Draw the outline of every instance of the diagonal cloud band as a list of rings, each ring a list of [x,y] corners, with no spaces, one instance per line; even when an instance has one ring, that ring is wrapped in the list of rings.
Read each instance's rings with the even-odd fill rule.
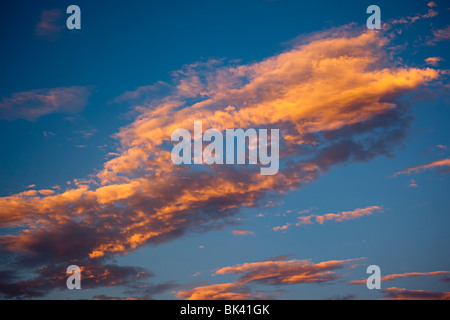
[[[135,108],[141,113],[132,124],[120,130],[117,136],[121,144],[117,157],[106,162],[94,181],[78,183],[76,187],[57,194],[44,196],[28,192],[0,198],[0,226],[7,234],[0,239],[1,252],[7,262],[4,269],[27,269],[40,272],[50,264],[57,269],[75,262],[80,265],[101,264],[117,254],[125,254],[144,245],[161,243],[190,232],[199,232],[224,227],[243,206],[255,206],[266,197],[298,188],[316,178],[338,163],[370,160],[377,156],[390,154],[405,136],[410,121],[409,104],[404,95],[438,78],[439,72],[429,68],[422,69],[396,65],[390,58],[387,38],[375,31],[353,31],[344,28],[323,33],[282,53],[252,64],[228,65],[216,60],[190,65],[174,74],[174,82],[166,95],[147,100]],[[175,167],[170,159],[170,135],[177,128],[193,129],[194,121],[202,121],[205,128],[279,128],[282,139],[280,150],[282,168],[276,176],[261,176],[255,168],[244,166],[213,166],[198,170],[189,166]],[[22,284],[14,281],[0,287],[4,294]]]

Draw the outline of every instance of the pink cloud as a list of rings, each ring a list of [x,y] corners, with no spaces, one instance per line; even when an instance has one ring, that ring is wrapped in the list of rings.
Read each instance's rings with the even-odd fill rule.
[[[255,233],[251,231],[247,230],[243,230],[241,229],[239,230],[233,230],[233,234],[237,236],[256,235],[255,234]]]
[[[435,168],[442,167],[450,166],[450,158],[446,159],[444,159],[435,161],[430,163],[417,166],[409,168],[405,170],[401,171],[395,173],[394,176],[395,177],[399,175],[406,174],[418,173],[418,172],[426,170]]]
[[[266,203],[273,194],[296,189],[314,180],[338,164],[372,160],[378,156],[389,154],[404,137],[409,119],[408,109],[397,104],[399,97],[439,78],[439,72],[430,68],[392,67],[384,63],[390,58],[389,39],[383,33],[357,30],[352,33],[345,29],[325,32],[283,52],[255,63],[225,65],[222,60],[193,64],[176,73],[166,95],[154,99],[150,98],[137,106],[139,114],[134,121],[115,134],[120,144],[115,157],[105,162],[96,176],[85,180],[74,180],[69,189],[45,196],[40,195],[35,191],[25,195],[20,193],[0,198],[0,227],[6,232],[1,241],[2,250],[9,256],[17,256],[34,271],[37,279],[43,283],[52,275],[38,273],[43,266],[61,267],[71,261],[80,263],[96,262],[98,267],[106,260],[151,244],[157,244],[194,232],[207,232],[235,222],[234,216],[240,208]],[[223,130],[227,128],[278,127],[283,133],[282,151],[283,169],[275,176],[261,176],[258,170],[246,167],[218,166],[199,172],[186,167],[174,166],[170,159],[170,137],[173,130],[180,128],[192,129],[194,120],[203,121],[204,126]],[[89,92],[86,88],[72,87],[68,88],[33,90],[14,94],[0,102],[0,118],[35,120],[48,113],[75,113],[85,106]],[[314,265],[310,262],[292,262],[246,272],[248,277],[258,274],[262,276],[268,271],[293,271],[281,274],[278,279],[264,281],[295,283],[310,280],[326,281],[340,277],[326,267],[340,267],[344,262]],[[339,221],[352,219],[376,212],[366,209],[323,215],[322,219]],[[21,282],[2,289],[24,296]],[[139,98],[149,90],[131,96]],[[19,231],[9,234],[14,227]]]
[[[439,62],[443,60],[442,58],[438,57],[430,57],[426,59],[425,60],[426,63],[432,65],[432,66],[436,66],[440,63]]]
[[[299,222],[295,225],[299,226],[303,224],[313,224],[312,219],[315,219],[317,223],[322,224],[327,221],[335,221],[340,222],[342,221],[355,219],[364,216],[371,215],[376,212],[383,212],[383,206],[371,206],[364,208],[358,208],[354,210],[350,211],[344,211],[337,213],[330,213],[322,215],[315,215],[317,214],[306,216],[298,217]]]
[[[41,19],[36,26],[35,31],[37,36],[53,39],[58,35],[64,27],[62,20],[63,14],[61,10],[57,9],[51,10],[43,10],[41,15]]]
[[[450,292],[435,292],[423,290],[408,290],[403,288],[392,287],[381,291],[386,294],[385,299],[396,300],[450,300]]]
[[[66,87],[47,89],[41,89],[22,92],[14,93],[8,98],[3,97],[0,103],[0,119],[12,120],[17,119],[24,119],[30,121],[35,121],[41,117],[50,114],[56,113],[71,114],[79,112],[87,105],[90,94],[90,89],[86,87],[81,87],[75,86],[73,87]]]
[[[285,231],[292,225],[289,223],[285,224],[287,225],[273,227],[273,231]]]
[[[326,283],[334,281],[342,277],[334,271],[341,269],[359,259],[325,261],[315,264],[308,260],[285,260],[289,255],[285,255],[261,262],[246,263],[230,267],[219,268],[213,275],[222,275],[229,274],[240,275],[239,279],[231,283],[215,284],[188,289],[179,290],[176,294],[177,298],[181,299],[196,300],[201,300],[205,299],[210,300],[242,300],[270,298],[270,295],[260,292],[253,292],[251,289],[251,284],[259,283],[269,285],[288,285],[310,283]]]
[[[434,271],[432,272],[411,272],[400,274],[392,274],[384,276],[381,279],[382,282],[387,281],[391,281],[403,278],[412,277],[436,276],[444,276],[450,274],[450,271]],[[366,283],[366,279],[362,280],[356,280],[350,281],[350,283],[355,284],[364,284]]]
[[[439,41],[445,41],[450,39],[450,25],[443,29],[440,29],[433,31],[434,39],[432,40],[436,42]]]

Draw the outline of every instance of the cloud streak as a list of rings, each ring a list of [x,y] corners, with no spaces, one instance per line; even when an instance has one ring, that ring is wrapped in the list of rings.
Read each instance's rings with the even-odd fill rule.
[[[77,86],[66,87],[47,89],[40,89],[22,92],[13,93],[10,97],[3,97],[0,103],[0,120],[3,119],[9,120],[22,119],[30,121],[35,121],[41,117],[50,114],[58,113],[67,114],[72,114],[80,112],[87,105],[91,90],[87,87]]]
[[[54,39],[60,33],[64,26],[62,20],[63,14],[61,10],[57,9],[53,9],[51,10],[43,10],[41,14],[41,19],[36,26],[35,31],[36,35],[41,37],[45,37],[50,39]]]
[[[237,230],[233,230],[233,234],[236,236],[240,236],[255,235],[255,233],[251,231],[247,230],[239,229]]]
[[[219,268],[213,275],[218,275],[231,274],[241,276],[236,282],[221,284],[216,284],[181,290],[176,293],[177,298],[191,300],[203,299],[206,300],[216,299],[227,300],[243,300],[272,298],[275,296],[262,292],[252,292],[250,285],[253,284],[278,285],[288,285],[310,283],[322,283],[331,282],[343,276],[336,274],[335,270],[341,269],[360,259],[340,260],[336,260],[326,261],[315,264],[308,260],[278,260],[274,259],[261,262],[246,263],[230,267]]]
[[[412,167],[402,171],[396,172],[394,175],[395,178],[399,175],[417,173],[421,171],[437,168],[440,168],[450,166],[450,158],[445,158],[447,159],[438,160],[427,164],[423,164],[418,166]]]
[[[435,292],[423,290],[410,290],[402,288],[392,287],[381,291],[385,294],[385,299],[394,300],[450,300],[450,292]]]
[[[316,223],[322,224],[327,221],[335,221],[339,222],[347,220],[352,220],[364,216],[371,215],[376,212],[383,212],[383,206],[370,206],[365,208],[358,208],[354,210],[350,211],[345,211],[337,213],[330,213],[322,215],[314,215],[316,214],[306,216],[302,216],[298,217],[298,221],[296,225],[299,226],[305,224],[312,224],[314,219]]]

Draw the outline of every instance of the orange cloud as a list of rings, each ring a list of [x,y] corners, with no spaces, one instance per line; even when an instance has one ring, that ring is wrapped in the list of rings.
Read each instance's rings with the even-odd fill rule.
[[[285,231],[292,225],[289,223],[285,224],[287,225],[273,227],[273,231]]]
[[[412,272],[400,274],[394,274],[383,276],[381,279],[382,282],[387,281],[392,281],[398,279],[409,277],[413,277],[432,276],[440,276],[450,274],[450,271],[436,271],[432,272]],[[355,284],[365,284],[367,280],[352,280],[354,281],[350,281],[350,283]]]
[[[391,287],[381,291],[386,294],[385,299],[396,300],[450,300],[450,292],[434,292],[422,290],[409,290],[402,288]]]
[[[89,87],[67,87],[47,89],[41,89],[22,92],[14,93],[8,98],[4,97],[0,102],[0,119],[12,120],[19,119],[24,119],[30,121],[35,121],[39,118],[48,114],[58,113],[69,114],[80,112],[87,104],[90,93]]]
[[[271,285],[284,285],[306,283],[321,283],[330,282],[341,277],[333,271],[343,268],[351,262],[361,259],[339,260],[325,261],[320,263],[314,264],[309,260],[285,260],[289,255],[285,255],[261,262],[246,263],[232,267],[227,267],[219,269],[215,272],[215,275],[233,274],[241,276],[235,282],[202,286],[187,290],[181,290],[176,293],[177,298],[181,299],[196,300],[245,300],[270,298],[270,296],[261,292],[252,292],[249,286],[252,283],[259,283]]]
[[[246,288],[239,286],[234,283],[224,283],[198,287],[188,290],[179,290],[176,294],[177,299],[191,300],[249,300],[264,299],[263,295],[256,295]]]
[[[252,231],[239,229],[240,230],[233,230],[233,234],[237,236],[254,235],[256,234],[253,232]]]
[[[401,274],[393,274],[382,277],[382,281],[388,281],[395,280],[401,278],[408,277],[412,277],[431,276],[436,276],[450,274],[450,272],[448,271],[436,271],[432,272],[413,272]]]
[[[372,215],[373,213],[383,211],[383,206],[371,206],[364,208],[358,208],[354,210],[350,211],[345,211],[337,213],[330,213],[323,215],[315,215],[303,216],[296,218],[300,221],[296,225],[298,226],[304,224],[312,224],[313,217],[317,223],[322,224],[326,221],[336,221],[340,222],[346,220],[350,220],[358,218],[363,216]]]
[[[442,58],[438,57],[430,57],[426,59],[425,60],[426,63],[432,65],[432,66],[436,66],[440,63],[439,62],[443,60]]]
[[[446,41],[450,39],[450,25],[443,29],[440,29],[433,31],[434,39],[432,40],[436,42],[439,41]]]
[[[391,21],[392,25],[403,24],[407,24],[409,25],[414,23],[419,20],[424,19],[432,18],[437,16],[440,13],[432,8],[435,7],[434,2],[427,3],[429,8],[426,14],[415,14],[414,16],[410,16],[399,19],[395,19]]]
[[[414,167],[409,168],[405,170],[395,173],[394,176],[395,177],[399,175],[406,174],[417,173],[424,170],[431,169],[438,167],[441,167],[450,166],[450,157],[446,159],[438,160],[428,164],[425,164]]]

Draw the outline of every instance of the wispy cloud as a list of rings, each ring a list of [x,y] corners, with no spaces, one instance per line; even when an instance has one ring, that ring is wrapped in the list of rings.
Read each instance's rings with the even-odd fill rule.
[[[51,39],[55,39],[60,33],[64,26],[62,19],[64,15],[60,9],[54,9],[52,10],[43,10],[41,14],[41,19],[36,26],[35,31],[36,35],[41,37],[45,37]]]
[[[89,139],[93,136],[98,132],[98,129],[91,127],[90,128],[82,130],[77,130],[73,132],[78,135],[79,135],[84,139]]]
[[[428,9],[427,13],[421,14],[420,13],[415,15],[406,17],[399,19],[395,19],[390,22],[393,25],[402,24],[406,24],[410,25],[420,20],[425,19],[436,17],[439,13],[437,10],[433,9],[434,6],[427,5],[431,8],[429,9]]]
[[[435,42],[442,41],[446,41],[450,39],[450,25],[445,28],[436,30],[433,31],[434,38],[433,41]]]
[[[364,216],[371,215],[376,212],[383,212],[383,206],[370,206],[365,208],[358,208],[354,210],[350,211],[344,211],[337,213],[330,213],[322,215],[318,215],[314,214],[315,215],[302,216],[298,217],[298,221],[296,225],[298,226],[304,224],[312,224],[314,219],[316,223],[322,224],[327,221],[335,221],[339,222],[347,220],[352,220]]]
[[[291,225],[292,224],[288,223],[282,226],[277,226],[272,228],[274,232],[275,231],[286,231]]]
[[[428,64],[432,65],[433,66],[437,66],[441,60],[442,62],[443,60],[443,59],[439,57],[430,57],[426,59],[425,58],[425,62]]]
[[[176,293],[176,297],[180,299],[189,300],[256,300],[268,298],[261,293],[252,292],[250,288],[238,285],[234,283],[225,283],[223,284],[217,284],[202,286],[187,290],[187,289],[180,290]]]
[[[403,278],[414,277],[435,276],[444,276],[450,274],[450,271],[434,271],[432,272],[411,272],[399,274],[392,274],[384,276],[381,279],[382,282],[387,281],[391,281]],[[364,284],[366,283],[366,279],[362,280],[354,280],[350,281],[350,283],[355,284]]]
[[[240,229],[236,230],[233,230],[233,234],[237,236],[239,236],[254,235],[256,234],[252,231]]]
[[[395,177],[399,175],[406,174],[418,173],[418,172],[430,169],[431,169],[450,166],[450,157],[446,159],[439,160],[426,164],[424,164],[406,169],[395,173],[394,176]]]
[[[435,292],[423,290],[408,290],[403,288],[392,287],[381,291],[386,294],[384,298],[394,300],[450,300],[450,292]]]
[[[219,268],[214,275],[234,274],[241,277],[234,282],[230,283],[202,286],[187,290],[181,290],[176,293],[178,298],[195,300],[196,299],[261,299],[266,297],[274,296],[261,292],[252,292],[250,284],[281,285],[288,285],[310,283],[323,283],[333,281],[343,277],[335,272],[335,270],[341,269],[360,259],[340,260],[325,261],[315,264],[308,260],[276,260],[272,259],[261,262],[246,263],[230,267]]]
[[[308,260],[287,260],[273,261],[271,260],[262,262],[246,263],[231,267],[225,267],[220,269],[215,272],[216,275],[233,274],[241,276],[236,283],[244,284],[254,282],[276,285],[307,283],[319,283],[332,281],[340,278],[342,276],[337,274],[332,270],[344,268],[348,263],[355,261],[359,259],[351,259],[349,260],[336,260],[326,261],[315,264]]]
[[[87,87],[74,86],[72,87],[66,87],[47,89],[40,89],[22,92],[14,93],[9,97],[2,98],[0,105],[0,119],[13,120],[18,119],[22,119],[30,121],[35,121],[41,117],[50,114],[56,113],[71,114],[79,112],[87,105],[91,90]]]

